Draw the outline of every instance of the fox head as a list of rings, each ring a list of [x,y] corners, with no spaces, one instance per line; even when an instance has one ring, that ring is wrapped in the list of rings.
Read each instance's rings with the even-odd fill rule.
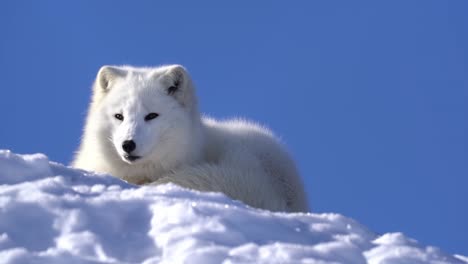
[[[95,132],[101,137],[106,137],[99,140],[111,144],[113,149],[123,162],[130,164],[138,163],[150,160],[170,160],[177,161],[177,153],[183,151],[189,151],[190,142],[200,119],[198,112],[194,88],[190,77],[185,68],[179,65],[171,65],[154,68],[139,68],[124,66],[103,66],[99,71],[93,89],[93,96],[91,110],[93,116],[88,119],[93,119]]]

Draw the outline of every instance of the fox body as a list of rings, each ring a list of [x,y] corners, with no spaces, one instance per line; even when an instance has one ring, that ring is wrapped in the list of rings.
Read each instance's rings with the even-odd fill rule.
[[[203,191],[222,192],[231,197],[254,207],[275,211],[303,212],[308,210],[304,189],[294,163],[275,136],[267,129],[254,123],[238,119],[225,121],[219,121],[201,116],[198,110],[194,85],[186,69],[179,65],[172,65],[152,68],[142,68],[126,66],[105,66],[100,69],[93,87],[93,93],[80,146],[72,165],[78,168],[103,173],[108,173],[134,184],[151,184],[174,183],[183,187]]]

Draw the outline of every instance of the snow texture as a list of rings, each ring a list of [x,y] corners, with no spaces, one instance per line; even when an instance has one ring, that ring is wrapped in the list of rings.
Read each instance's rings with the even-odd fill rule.
[[[98,175],[72,169],[50,161],[42,154],[20,155],[0,150],[0,263],[468,263],[468,257],[447,254],[434,247],[424,246],[400,233],[376,234],[354,221],[338,214],[275,213],[251,208],[217,193],[202,193],[188,190],[172,185],[138,187],[108,175]]]

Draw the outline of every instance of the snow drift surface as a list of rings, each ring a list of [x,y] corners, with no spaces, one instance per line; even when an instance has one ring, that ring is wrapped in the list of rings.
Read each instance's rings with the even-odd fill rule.
[[[201,193],[180,188],[174,185],[140,187],[128,184],[111,176],[93,174],[68,168],[62,165],[51,162],[42,154],[28,155],[17,155],[0,149],[0,263],[7,263],[468,263],[468,258],[461,256],[453,256],[445,254],[435,247],[425,247],[399,233],[391,233],[379,236],[352,220],[337,214],[296,214],[276,213],[255,209],[216,193]]]

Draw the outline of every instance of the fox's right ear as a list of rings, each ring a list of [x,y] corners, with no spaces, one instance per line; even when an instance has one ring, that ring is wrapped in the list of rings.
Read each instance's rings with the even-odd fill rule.
[[[113,83],[116,79],[125,77],[127,73],[124,69],[118,67],[112,66],[106,66],[108,65],[101,67],[98,73],[96,80],[96,86],[98,86],[94,88],[97,88],[104,92],[108,92],[110,89]]]

